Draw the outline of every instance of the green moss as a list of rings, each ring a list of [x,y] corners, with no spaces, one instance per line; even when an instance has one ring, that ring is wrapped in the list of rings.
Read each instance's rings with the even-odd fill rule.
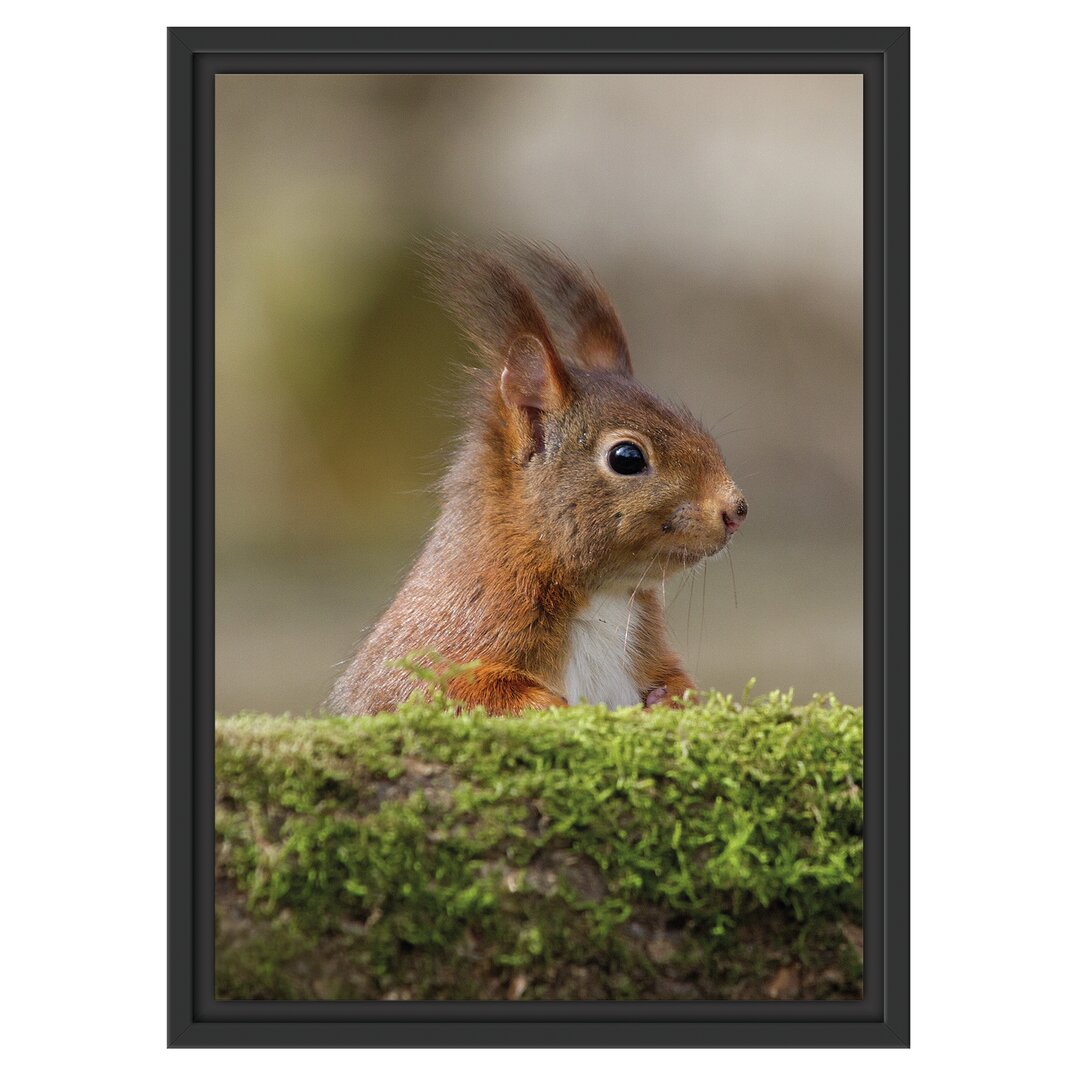
[[[605,998],[769,996],[777,971],[790,971],[778,996],[859,996],[862,966],[856,941],[862,906],[862,711],[823,698],[796,709],[788,696],[776,693],[747,705],[716,694],[683,709],[618,710],[582,706],[509,717],[454,711],[443,699],[410,702],[395,714],[358,719],[239,716],[217,722],[218,996],[225,998]]]

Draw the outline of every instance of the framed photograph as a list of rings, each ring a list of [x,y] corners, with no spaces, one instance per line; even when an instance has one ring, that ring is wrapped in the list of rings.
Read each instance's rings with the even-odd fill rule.
[[[908,29],[176,29],[169,30],[169,1041],[172,1046],[908,1046],[909,1036],[908,831],[908,160]]]

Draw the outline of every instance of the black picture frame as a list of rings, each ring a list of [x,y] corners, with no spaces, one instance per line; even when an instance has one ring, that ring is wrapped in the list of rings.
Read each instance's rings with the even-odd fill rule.
[[[905,1046],[909,1045],[909,30],[903,27],[756,29],[680,28],[381,28],[175,28],[168,30],[168,508],[168,1044],[174,1047],[245,1046]],[[214,317],[214,76],[219,73],[362,72],[679,72],[860,73],[864,85],[865,839],[865,997],[859,1002],[218,1002],[213,999],[214,505],[213,501]]]

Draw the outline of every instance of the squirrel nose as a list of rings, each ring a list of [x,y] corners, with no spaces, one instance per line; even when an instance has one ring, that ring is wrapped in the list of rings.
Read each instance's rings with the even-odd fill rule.
[[[744,497],[739,496],[732,506],[722,511],[722,518],[728,534],[733,534],[742,524],[748,514],[748,505]]]

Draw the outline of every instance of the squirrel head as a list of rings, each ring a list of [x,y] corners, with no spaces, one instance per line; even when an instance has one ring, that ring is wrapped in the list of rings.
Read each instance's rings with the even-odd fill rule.
[[[626,578],[645,580],[694,563],[721,550],[747,517],[747,502],[730,476],[717,443],[692,415],[658,400],[635,380],[625,334],[610,299],[592,275],[553,249],[504,238],[497,253],[445,242],[427,252],[437,289],[485,363],[479,395],[477,434],[484,440],[486,469],[493,474],[479,477],[506,513],[525,518],[511,524],[527,528],[560,564],[595,583]]]

